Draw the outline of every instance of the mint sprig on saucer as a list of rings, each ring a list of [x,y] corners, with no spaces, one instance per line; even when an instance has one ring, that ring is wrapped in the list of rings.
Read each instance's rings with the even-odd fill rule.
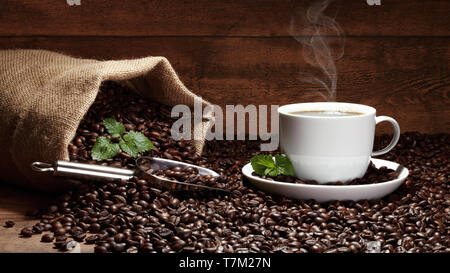
[[[272,155],[267,155],[261,154],[253,157],[250,161],[253,169],[257,174],[262,176],[265,175],[273,177],[280,175],[294,176],[294,170],[291,162],[287,156],[279,154],[274,156]]]

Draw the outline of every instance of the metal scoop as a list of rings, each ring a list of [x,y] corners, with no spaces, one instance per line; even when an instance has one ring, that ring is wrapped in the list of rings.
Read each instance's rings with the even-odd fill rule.
[[[103,166],[99,165],[64,161],[59,160],[53,163],[33,162],[31,166],[33,170],[41,172],[53,172],[53,176],[60,176],[79,179],[84,179],[101,181],[124,180],[128,180],[134,176],[145,179],[157,186],[164,189],[172,191],[214,191],[228,193],[229,191],[220,188],[175,181],[152,174],[148,172],[151,168],[155,171],[159,170],[163,170],[175,167],[179,167],[183,168],[190,167],[197,169],[200,175],[210,175],[217,178],[220,175],[212,170],[194,165],[177,161],[166,159],[150,157],[141,157],[136,160],[136,164],[138,168],[134,170]]]

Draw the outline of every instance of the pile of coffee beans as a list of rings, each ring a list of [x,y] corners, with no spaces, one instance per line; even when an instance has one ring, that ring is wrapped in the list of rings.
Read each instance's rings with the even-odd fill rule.
[[[392,180],[398,177],[399,173],[394,170],[384,167],[376,168],[374,164],[370,163],[367,170],[365,174],[362,178],[357,178],[350,181],[346,183],[341,182],[341,181],[325,183],[320,185],[354,185],[373,184],[380,183]],[[290,183],[301,184],[306,184],[319,185],[318,181],[306,181],[290,176],[280,175],[273,177],[262,175],[260,175],[253,171],[252,175],[261,177],[268,180],[275,181]]]
[[[98,163],[90,159],[90,151],[98,136],[107,134],[102,123],[103,118],[112,117],[125,124],[127,129],[140,131],[151,139],[156,148],[144,155],[173,159],[211,168],[220,174],[224,181],[216,181],[227,185],[231,195],[204,196],[194,197],[157,188],[148,180],[137,178],[127,181],[103,182],[87,182],[76,189],[63,194],[55,204],[44,210],[31,212],[41,220],[33,227],[25,229],[22,235],[41,234],[43,242],[59,242],[55,246],[64,250],[64,243],[74,241],[86,244],[95,244],[95,252],[219,252],[298,252],[450,252],[449,219],[450,211],[449,174],[450,134],[427,135],[416,133],[403,133],[396,148],[384,157],[407,167],[411,171],[408,179],[397,191],[382,199],[370,200],[318,203],[313,200],[292,200],[262,192],[243,179],[241,169],[251,157],[259,153],[259,141],[208,141],[202,156],[195,155],[193,147],[186,141],[174,141],[170,135],[170,108],[138,99],[127,90],[115,84],[109,83],[103,85],[100,94],[86,116],[69,148],[71,161]],[[109,166],[134,168],[134,159],[123,153],[101,163]],[[386,135],[376,139],[376,148],[387,145],[391,137]]]

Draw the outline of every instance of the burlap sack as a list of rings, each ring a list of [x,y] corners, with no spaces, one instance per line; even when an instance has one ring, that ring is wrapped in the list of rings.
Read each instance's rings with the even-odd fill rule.
[[[25,185],[44,190],[56,190],[67,187],[58,179],[53,179],[49,173],[42,174],[31,171],[30,164],[34,161],[52,162],[56,160],[69,160],[68,145],[75,135],[77,127],[96,97],[101,83],[108,80],[124,83],[147,98],[170,106],[184,104],[193,107],[195,95],[184,86],[165,57],[149,57],[135,60],[103,61],[75,58],[43,50],[0,50],[0,152],[0,180],[10,183]],[[209,122],[205,120],[201,126],[193,127],[193,134],[203,139]],[[198,153],[202,149],[204,141],[200,140],[194,143]],[[203,101],[204,106],[209,103]]]

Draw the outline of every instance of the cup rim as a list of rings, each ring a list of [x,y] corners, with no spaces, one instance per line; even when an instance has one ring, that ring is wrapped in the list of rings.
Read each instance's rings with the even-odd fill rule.
[[[333,102],[309,102],[305,103],[301,103],[287,104],[280,107],[277,110],[280,115],[283,115],[298,118],[326,119],[341,119],[362,118],[377,114],[376,113],[376,109],[370,106],[366,105],[353,103]],[[362,114],[361,115],[345,116],[303,116],[290,113],[288,112],[293,110],[298,111],[304,110],[325,111],[354,111]]]

